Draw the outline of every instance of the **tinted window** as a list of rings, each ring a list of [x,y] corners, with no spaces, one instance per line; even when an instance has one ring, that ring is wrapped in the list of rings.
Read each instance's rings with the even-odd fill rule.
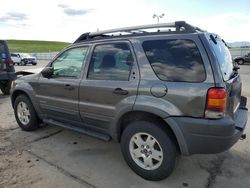
[[[154,40],[150,41],[146,41],[142,44],[147,57],[154,71],[158,78],[165,81],[188,82],[201,82],[205,80],[205,72],[203,62],[199,51],[196,45],[193,41],[189,40]]]
[[[0,44],[0,60],[4,60],[3,61],[7,58],[6,48],[5,50],[5,45],[1,43]]]
[[[125,43],[117,43],[115,44],[111,44],[99,45],[95,47],[91,60],[91,61],[88,74],[88,79],[101,80],[114,80],[127,81],[129,80],[130,72],[131,67],[133,62],[133,58],[130,50],[128,45]]]
[[[229,50],[228,49],[218,36],[217,35],[216,40],[217,44],[216,44],[211,40],[210,39],[210,44],[216,55],[217,59],[219,63],[219,66],[221,70],[223,77],[223,78],[225,81],[229,80],[230,77],[233,72],[233,63],[231,55]]]
[[[53,62],[52,67],[54,68],[54,72],[53,77],[68,77],[75,78],[79,77],[81,72],[82,66],[85,62],[85,58],[87,53],[87,47],[83,47],[79,48],[76,48],[68,50],[64,52]]]

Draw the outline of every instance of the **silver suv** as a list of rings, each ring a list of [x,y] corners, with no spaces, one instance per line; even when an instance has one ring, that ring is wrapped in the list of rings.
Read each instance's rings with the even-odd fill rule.
[[[243,132],[247,122],[248,113],[246,107],[247,99],[241,96],[242,83],[237,71],[238,67],[232,63],[231,55],[225,43],[218,35],[207,32],[183,22],[179,22],[123,28],[83,34],[70,46],[57,55],[40,73],[21,77],[15,82],[11,98],[17,122],[22,129],[29,131],[37,129],[41,122],[71,129],[105,140],[113,139],[121,143],[121,150],[126,161],[133,171],[144,178],[150,180],[161,180],[170,175],[174,168],[178,154],[184,155],[217,153],[229,149],[240,137],[244,137]]]

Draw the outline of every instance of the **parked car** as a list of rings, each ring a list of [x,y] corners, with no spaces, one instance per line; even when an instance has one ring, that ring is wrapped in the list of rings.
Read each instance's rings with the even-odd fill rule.
[[[16,64],[20,64],[21,62],[21,58],[19,54],[11,53],[11,58],[14,63],[14,66]]]
[[[242,65],[246,63],[250,63],[250,53],[247,54],[243,56],[236,57],[234,60],[236,62],[240,65]]]
[[[36,57],[30,55],[30,54],[25,53],[21,53],[19,54],[15,54],[19,56],[21,60],[19,64],[18,62],[17,65],[26,65],[28,64],[37,65],[37,61]]]
[[[0,88],[2,92],[4,95],[8,95],[10,93],[11,85],[12,81],[16,79],[15,70],[13,64],[14,64],[12,60],[11,59],[10,53],[7,44],[7,42],[3,40],[0,40]]]
[[[246,137],[243,133],[247,122],[248,112],[246,106],[247,98],[240,95],[242,85],[238,69],[234,67],[230,53],[223,40],[217,35],[205,31],[181,21],[179,22],[123,28],[82,34],[74,43],[60,53],[39,73],[23,76],[15,82],[11,98],[12,104],[17,122],[22,129],[29,131],[39,128],[40,122],[55,125],[74,130],[105,140],[112,139],[121,143],[121,150],[126,162],[135,173],[148,180],[161,180],[169,176],[173,171],[178,154],[184,155],[217,153],[227,150],[241,138]]]

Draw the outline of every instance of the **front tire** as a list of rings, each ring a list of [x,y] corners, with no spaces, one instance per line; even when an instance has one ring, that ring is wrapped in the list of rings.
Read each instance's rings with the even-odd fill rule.
[[[21,64],[22,66],[26,66],[26,62],[23,60],[21,60]]]
[[[39,129],[39,123],[36,112],[32,104],[27,96],[23,95],[19,95],[16,99],[14,105],[14,112],[16,120],[18,124],[23,130],[28,131],[32,131],[37,129],[38,127]]]
[[[122,134],[121,141],[121,149],[126,162],[133,171],[140,176],[148,180],[158,181],[164,179],[169,176],[172,172],[175,166],[177,155],[177,151],[176,146],[169,133],[168,133],[163,129],[162,125],[157,124],[145,121],[136,121],[129,124],[125,129]]]

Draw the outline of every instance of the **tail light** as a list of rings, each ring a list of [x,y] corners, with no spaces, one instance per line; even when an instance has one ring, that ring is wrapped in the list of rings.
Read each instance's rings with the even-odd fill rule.
[[[210,88],[208,91],[207,96],[207,100],[205,112],[205,117],[208,118],[219,118],[224,117],[226,109],[227,95],[227,93],[225,89],[223,88]]]
[[[11,66],[15,64],[14,63],[11,59],[9,59],[5,62],[7,62],[7,64]]]

